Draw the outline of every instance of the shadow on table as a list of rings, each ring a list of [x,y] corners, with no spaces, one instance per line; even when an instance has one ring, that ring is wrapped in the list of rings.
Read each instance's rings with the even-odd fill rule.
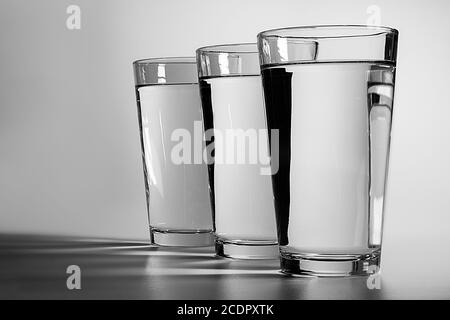
[[[235,260],[215,257],[213,247],[199,248],[167,248],[153,246],[147,243],[138,242],[66,238],[0,235],[0,299],[194,299],[333,299],[337,298],[350,299],[369,299],[382,297],[379,290],[368,290],[365,277],[335,279],[287,277],[280,274],[278,260]],[[81,290],[68,290],[67,285],[68,275],[67,268],[71,265],[78,265],[81,271]]]

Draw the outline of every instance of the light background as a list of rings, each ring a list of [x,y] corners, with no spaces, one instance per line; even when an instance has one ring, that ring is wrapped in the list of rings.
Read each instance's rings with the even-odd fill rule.
[[[255,41],[257,32],[270,28],[314,24],[365,24],[369,15],[366,11],[369,5],[376,4],[381,8],[381,24],[400,29],[396,93],[383,253],[383,280],[395,290],[397,283],[411,287],[410,295],[415,296],[428,287],[429,296],[450,297],[450,124],[449,83],[450,59],[450,2],[445,0],[411,1],[241,1],[193,0],[189,1],[119,0],[72,1],[58,0],[25,1],[21,0],[1,0],[0,8],[0,233],[24,233],[116,238],[135,240],[148,239],[147,218],[131,62],[137,58],[192,55],[197,47],[212,44]],[[81,30],[70,31],[66,27],[66,9],[71,3],[81,6]]]

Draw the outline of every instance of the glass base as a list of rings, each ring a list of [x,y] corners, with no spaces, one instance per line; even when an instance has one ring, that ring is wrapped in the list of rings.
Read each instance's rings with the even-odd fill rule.
[[[247,241],[237,240],[239,241],[220,239],[222,238],[216,238],[215,243],[215,250],[217,255],[222,257],[240,259],[275,259],[279,257],[279,251],[277,242],[271,241]]]
[[[214,236],[213,231],[207,230],[163,230],[155,228],[150,228],[151,240],[152,243],[160,246],[187,247],[199,247],[212,246],[214,243]]]
[[[373,274],[376,269],[377,271],[380,263],[380,251],[376,251],[372,253],[360,255],[333,255],[311,254],[301,254],[281,253],[280,260],[281,268],[281,272],[290,275],[326,277],[338,277],[364,275]]]

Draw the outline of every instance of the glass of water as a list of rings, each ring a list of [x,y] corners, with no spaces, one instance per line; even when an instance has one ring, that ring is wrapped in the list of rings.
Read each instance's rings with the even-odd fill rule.
[[[290,274],[328,276],[340,276],[372,273],[378,269],[380,260],[383,216],[394,92],[398,31],[390,28],[370,26],[311,26],[264,31],[258,35],[258,42],[268,127],[279,130],[279,155],[279,170],[272,178],[275,199],[282,272]]]
[[[237,44],[205,47],[197,50],[199,81],[206,134],[211,195],[214,205],[215,243],[217,255],[226,257],[248,259],[277,258],[278,252],[272,187],[271,185],[268,137],[264,108],[258,54],[256,44]]]
[[[199,136],[200,146],[200,155],[202,150],[203,132],[202,115],[195,58],[162,58],[139,60],[133,63],[138,111],[147,201],[151,238],[153,243],[166,246],[209,246],[213,244],[213,235],[212,214],[208,188],[207,166],[203,161],[199,161],[191,149],[196,135]]]

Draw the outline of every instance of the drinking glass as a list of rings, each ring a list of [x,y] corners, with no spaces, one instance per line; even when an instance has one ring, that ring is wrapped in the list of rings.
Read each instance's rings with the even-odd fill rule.
[[[396,65],[398,31],[390,28],[371,26],[334,25],[297,27],[265,31],[257,35],[268,127],[279,131],[279,170],[272,178],[274,192],[282,273],[305,275],[334,276],[365,274],[378,271],[380,261],[383,214],[385,203],[385,188],[388,163]]]
[[[208,188],[207,166],[203,161],[195,161],[191,151],[191,143],[197,134],[200,138],[200,150],[203,135],[202,116],[195,57],[183,57],[181,58],[161,58],[138,60],[133,63],[136,91],[146,193],[151,237],[153,243],[166,246],[208,246],[213,244],[212,214]]]
[[[197,50],[197,58],[200,88],[206,135],[209,159],[209,177],[212,200],[214,204],[215,245],[217,255],[227,257],[249,259],[277,258],[278,254],[273,197],[271,184],[267,132],[263,101],[258,55],[256,44],[235,44],[204,47]]]

